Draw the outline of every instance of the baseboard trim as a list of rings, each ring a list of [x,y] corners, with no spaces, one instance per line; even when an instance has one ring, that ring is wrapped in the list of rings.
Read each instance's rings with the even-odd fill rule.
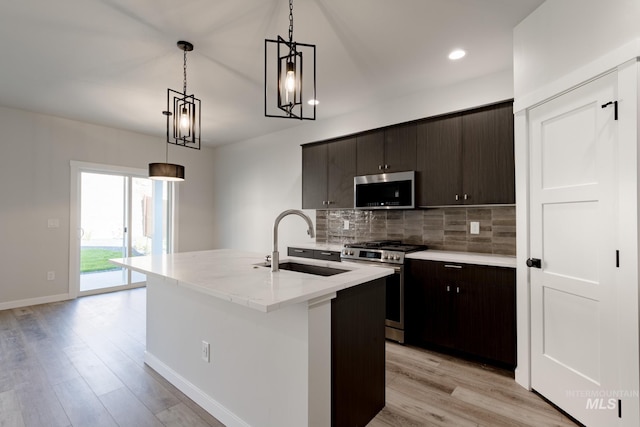
[[[56,302],[65,301],[71,299],[68,293],[62,294],[26,299],[0,303],[0,310],[5,310],[37,305]]]
[[[144,357],[144,362],[191,399],[228,427],[252,427],[230,411],[223,405],[205,393],[200,389],[180,375],[152,354],[146,351]]]

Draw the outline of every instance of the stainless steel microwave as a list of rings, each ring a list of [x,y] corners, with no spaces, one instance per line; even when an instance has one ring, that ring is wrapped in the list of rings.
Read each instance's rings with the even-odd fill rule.
[[[413,209],[415,206],[415,171],[407,171],[405,172],[389,173],[361,176],[354,177],[354,207],[357,209]]]

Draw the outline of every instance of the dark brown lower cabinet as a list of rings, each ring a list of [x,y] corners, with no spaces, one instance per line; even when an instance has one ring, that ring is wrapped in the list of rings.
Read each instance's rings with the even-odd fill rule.
[[[385,405],[385,282],[383,278],[340,291],[332,302],[332,318],[331,323],[332,345],[331,353],[332,371],[332,426],[341,427],[349,427],[366,426]]]
[[[406,326],[407,342],[418,345],[450,350],[472,356],[507,367],[516,367],[516,357],[515,269],[511,268],[431,261],[411,260],[409,264],[406,286]]]

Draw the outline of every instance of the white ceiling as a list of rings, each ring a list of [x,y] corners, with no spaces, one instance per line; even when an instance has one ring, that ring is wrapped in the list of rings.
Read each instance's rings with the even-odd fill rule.
[[[182,91],[183,52],[176,47],[177,40],[188,40],[196,46],[188,55],[188,92],[202,99],[202,140],[205,145],[227,144],[298,125],[300,121],[264,117],[264,40],[288,35],[288,0],[4,0],[0,6],[0,105],[38,112],[155,135],[165,135],[166,88]],[[512,28],[541,4],[544,0],[294,0],[294,41],[316,45],[317,65],[318,120],[358,110],[370,104],[508,69],[512,67]],[[469,54],[455,63],[446,58],[452,48],[464,48]]]

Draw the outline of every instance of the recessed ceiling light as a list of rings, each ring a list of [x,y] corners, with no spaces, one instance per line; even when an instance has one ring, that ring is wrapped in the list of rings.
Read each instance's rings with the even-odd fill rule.
[[[319,103],[319,101],[315,99],[310,99],[308,102],[309,105],[318,105]]]
[[[451,52],[448,57],[452,60],[457,60],[463,58],[466,54],[466,52],[464,50],[460,49],[456,49]]]

